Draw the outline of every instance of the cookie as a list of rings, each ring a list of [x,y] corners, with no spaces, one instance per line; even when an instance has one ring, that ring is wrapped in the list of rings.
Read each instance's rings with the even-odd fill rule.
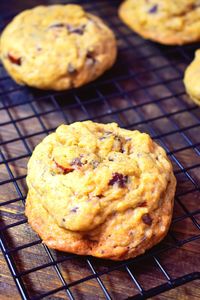
[[[28,164],[27,184],[29,189],[25,212],[31,226],[41,237],[44,243],[50,247],[58,250],[116,260],[122,260],[137,256],[160,241],[167,233],[171,220],[176,181],[172,170],[172,166],[166,155],[165,151],[152,140],[149,135],[135,131],[131,131],[119,128],[116,123],[102,124],[86,121],[74,123],[70,125],[62,125],[53,133],[48,136],[36,147]]]
[[[200,40],[200,0],[164,0],[160,1],[152,0],[147,1],[145,0],[126,0],[121,5],[119,9],[119,15],[123,22],[140,35],[145,38],[167,45],[180,45],[198,41]]]
[[[20,84],[25,84],[42,89],[62,90],[80,86],[94,80],[102,74],[114,64],[116,58],[117,50],[116,41],[113,33],[104,23],[101,19],[89,13],[85,12],[81,6],[75,5],[53,5],[51,6],[40,6],[23,12],[16,16],[3,32],[0,40],[1,58],[3,65],[14,80]]]
[[[200,86],[199,82],[200,74],[200,50],[197,50],[195,53],[195,57],[191,64],[188,66],[185,72],[184,77],[184,83],[186,90],[190,97],[196,104],[200,105]]]

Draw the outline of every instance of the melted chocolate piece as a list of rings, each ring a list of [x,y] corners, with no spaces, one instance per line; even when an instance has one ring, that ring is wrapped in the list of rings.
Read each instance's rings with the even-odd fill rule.
[[[79,27],[75,27],[69,24],[63,23],[56,23],[58,24],[53,24],[48,27],[49,28],[61,28],[65,27],[68,31],[70,33],[72,33],[82,35],[84,34],[84,31],[86,27],[86,24],[78,26]]]
[[[77,207],[74,207],[74,208],[69,211],[75,213],[76,213],[79,208],[80,207],[75,206]]]
[[[15,64],[19,66],[21,65],[21,58],[19,57],[20,58],[15,57],[8,53],[8,58],[12,64]]]
[[[48,27],[49,28],[59,28],[64,27],[67,25],[63,23],[56,23],[58,24],[53,24]]]
[[[152,14],[157,12],[158,8],[158,5],[156,4],[150,8],[148,12]]]
[[[120,173],[115,172],[117,173],[113,173],[113,177],[112,178],[109,182],[108,184],[111,185],[117,184],[119,187],[124,188],[126,185],[128,178],[129,177],[124,175]]]
[[[71,25],[67,24],[66,27],[69,33],[77,34],[82,35],[83,35],[86,27],[86,25],[82,25],[78,27],[74,27]]]
[[[81,167],[83,165],[80,159],[81,158],[75,158],[75,160],[74,158],[70,164],[72,166],[76,166]]]
[[[148,213],[144,214],[142,217],[142,221],[146,224],[150,226],[152,223],[152,219]]]

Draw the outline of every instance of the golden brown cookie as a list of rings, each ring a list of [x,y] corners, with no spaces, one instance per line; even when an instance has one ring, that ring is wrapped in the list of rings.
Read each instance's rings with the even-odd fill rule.
[[[62,125],[53,133],[48,136],[36,147],[28,164],[27,184],[29,189],[25,212],[32,227],[49,247],[63,251],[94,256],[116,260],[121,260],[136,256],[140,254],[160,241],[167,233],[171,220],[176,181],[172,170],[172,166],[166,155],[165,151],[152,140],[149,135],[135,131],[131,131],[119,128],[116,123],[106,124],[100,124],[88,121],[74,123],[70,125]]]
[[[172,45],[180,45],[193,42],[200,40],[200,0],[164,0],[160,1],[156,0],[126,0],[121,5],[119,9],[119,17],[132,29],[143,37],[163,44]]]
[[[95,79],[112,66],[115,61],[117,52],[116,41],[113,33],[104,23],[101,19],[91,14],[86,12],[79,5],[54,5],[50,6],[40,6],[20,13],[6,28],[3,32],[0,41],[1,60],[6,69],[13,79],[20,84],[25,84],[42,89],[48,89],[61,90],[80,86]]]
[[[195,54],[195,57],[191,64],[187,67],[186,72],[185,70],[184,81],[185,87],[187,92],[191,98],[196,104],[200,105],[200,50],[197,50]]]

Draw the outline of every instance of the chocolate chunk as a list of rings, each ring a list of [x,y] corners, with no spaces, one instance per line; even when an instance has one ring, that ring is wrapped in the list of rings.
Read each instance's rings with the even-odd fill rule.
[[[66,221],[64,217],[62,220],[64,223]]]
[[[19,57],[20,58],[15,57],[8,53],[8,58],[12,64],[15,64],[19,66],[21,65],[21,58]]]
[[[148,213],[144,214],[142,217],[142,221],[146,224],[150,226],[152,223],[152,219]]]
[[[74,64],[69,63],[67,68],[67,72],[70,74],[75,74],[76,72],[76,70],[74,66],[72,65]]]
[[[72,25],[67,24],[66,27],[69,33],[77,34],[82,35],[84,34],[84,31],[86,27],[86,25],[82,25],[77,27],[73,27]]]
[[[113,173],[113,177],[112,178],[109,182],[108,184],[111,185],[117,184],[119,187],[124,188],[127,182],[128,178],[129,177],[122,174],[115,172],[117,173]]]
[[[148,13],[152,13],[150,14],[156,13],[158,9],[158,5],[157,4],[153,5],[149,10]]]
[[[70,164],[72,166],[76,166],[81,167],[83,165],[80,159],[81,158],[75,158],[75,160],[74,158]]]
[[[69,211],[72,212],[76,213],[79,208],[80,207],[75,206],[77,207],[74,207],[74,208]]]
[[[79,35],[83,35],[86,25],[85,24],[77,27],[75,27],[69,24],[61,23],[55,23],[57,24],[53,24],[48,27],[49,28],[61,28],[65,27],[68,31],[68,33],[79,34]]]

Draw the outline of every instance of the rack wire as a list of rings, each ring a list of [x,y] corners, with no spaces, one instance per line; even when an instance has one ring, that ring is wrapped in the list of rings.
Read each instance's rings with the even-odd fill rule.
[[[43,91],[19,86],[13,82],[0,64],[0,179],[0,243],[1,249],[22,299],[145,299],[200,278],[198,259],[200,235],[199,183],[200,179],[200,142],[199,138],[200,122],[200,110],[186,95],[182,81],[184,69],[190,62],[198,45],[167,47],[144,40],[128,29],[117,17],[117,8],[120,1],[70,1],[82,4],[87,10],[99,15],[108,23],[115,33],[118,40],[119,53],[117,62],[113,68],[100,78],[84,87],[62,92]],[[169,233],[165,240],[142,256],[123,262],[111,262],[90,257],[80,256],[50,250],[30,228],[23,213],[27,189],[25,183],[26,165],[35,145],[62,123],[67,123],[89,119],[99,122],[116,122],[122,127],[141,130],[150,134],[154,140],[164,147],[172,161],[178,182],[173,219]],[[12,15],[2,14],[0,18],[1,30],[18,10],[9,10]],[[36,5],[38,1],[32,1],[28,4],[22,3],[19,10]],[[47,5],[53,1],[45,1]],[[63,4],[68,1],[58,1]]]

